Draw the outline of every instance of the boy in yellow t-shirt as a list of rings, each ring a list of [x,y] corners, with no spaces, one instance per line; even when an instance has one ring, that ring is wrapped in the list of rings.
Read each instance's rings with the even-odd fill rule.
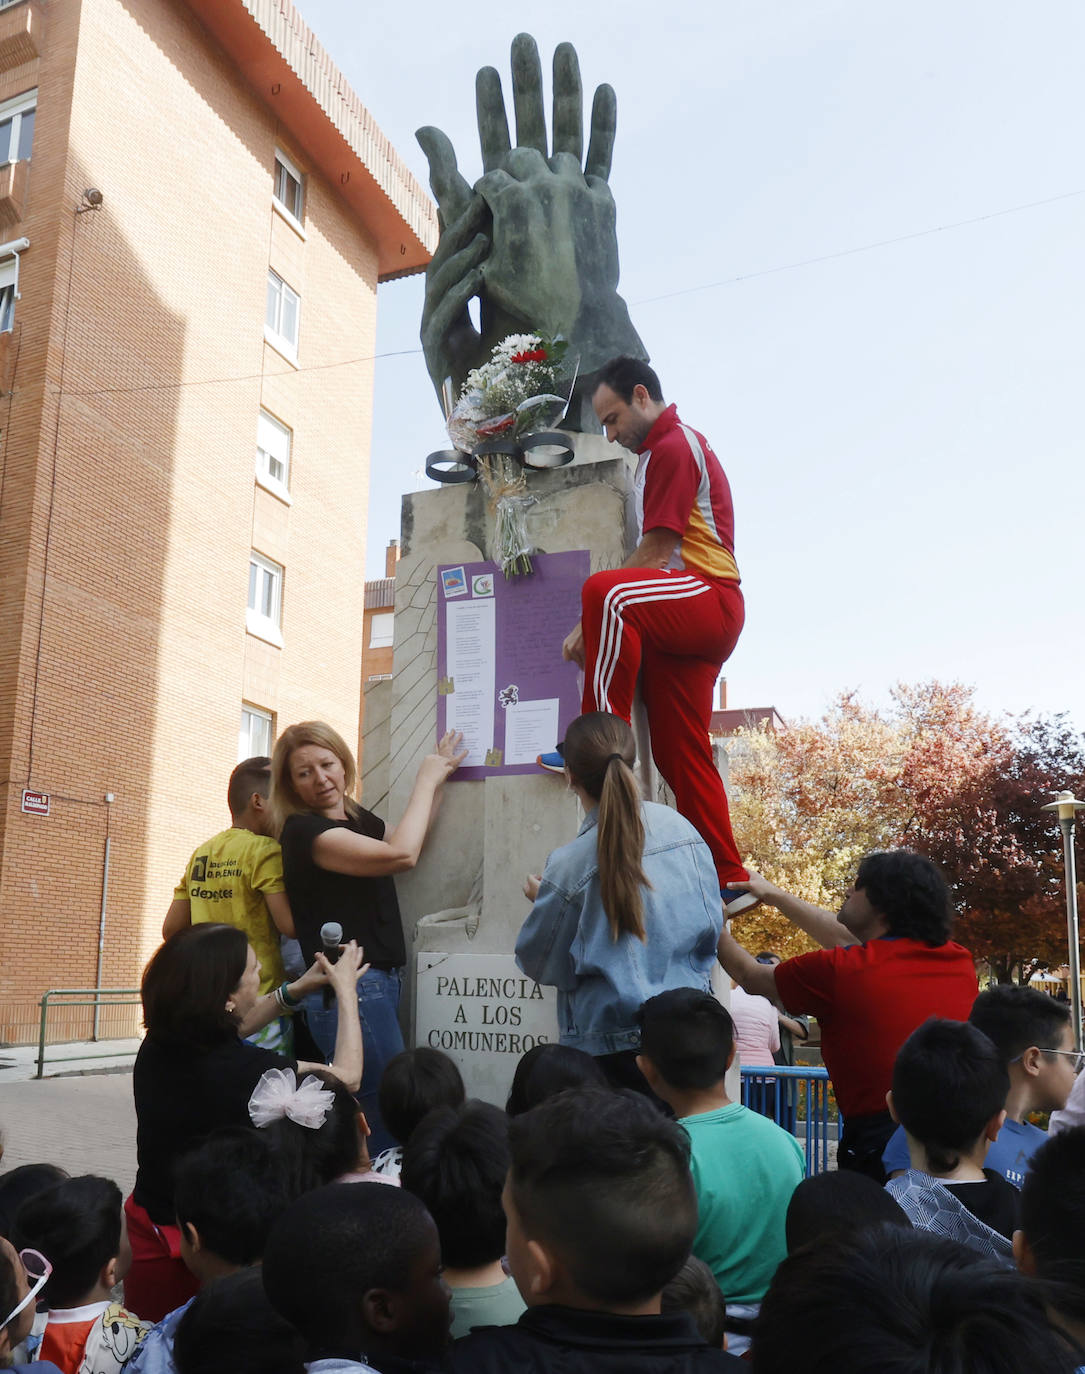
[[[271,992],[285,980],[279,936],[295,937],[294,924],[284,886],[280,845],[267,834],[267,799],[270,788],[270,758],[256,757],[239,763],[230,776],[227,798],[233,825],[197,847],[189,860],[183,878],[177,886],[163,926],[164,940],[192,923],[221,922],[242,929],[253,948],[261,967],[260,994]],[[291,1020],[284,1015],[251,1037],[253,1042],[288,1055],[292,1052]]]

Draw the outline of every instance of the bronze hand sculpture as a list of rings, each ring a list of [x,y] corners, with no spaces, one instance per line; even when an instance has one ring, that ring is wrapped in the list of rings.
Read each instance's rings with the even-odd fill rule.
[[[533,38],[522,33],[512,43],[512,87],[517,146],[512,147],[500,76],[492,67],[483,68],[476,78],[476,104],[484,175],[471,187],[459,171],[452,143],[440,130],[427,126],[416,134],[429,162],[431,188],[437,201],[441,233],[437,250],[428,268],[421,334],[428,370],[438,394],[449,377],[456,395],[468,371],[486,361],[494,345],[509,334],[535,332],[567,338],[568,383],[578,366],[577,385],[564,427],[599,430],[590,405],[593,372],[618,353],[648,358],[617,287],[619,275],[615,207],[608,183],[616,123],[616,97],[610,85],[600,85],[594,96],[587,156],[583,157],[582,87],[577,56],[571,44],[560,44],[553,57],[553,148],[549,156],[539,53]],[[472,323],[468,302],[478,297],[480,329]]]

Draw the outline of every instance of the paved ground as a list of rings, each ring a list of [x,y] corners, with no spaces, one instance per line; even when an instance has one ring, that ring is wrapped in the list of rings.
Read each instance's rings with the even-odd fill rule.
[[[131,1069],[121,1072],[103,1072],[25,1082],[0,1082],[0,1126],[4,1149],[0,1171],[26,1163],[47,1161],[58,1165],[74,1174],[93,1173],[114,1179],[127,1196],[135,1179],[135,1115],[132,1098]]]
[[[0,1132],[4,1146],[0,1172],[24,1163],[50,1161],[75,1174],[93,1173],[114,1179],[126,1196],[134,1183],[136,1166],[135,1143],[136,1122],[132,1096],[131,1062],[138,1042],[114,1042],[93,1046],[49,1047],[50,1056],[69,1051],[71,1059],[53,1061],[47,1071],[57,1075],[38,1081],[33,1079],[35,1050],[0,1050]],[[117,1050],[119,1055],[103,1062],[124,1065],[118,1069],[104,1069],[100,1058],[92,1069],[79,1057],[84,1050],[98,1054],[105,1050]],[[836,1140],[829,1139],[827,1168],[836,1168]]]
[[[120,1040],[102,1040],[95,1042],[72,1042],[46,1045],[44,1066],[45,1076],[50,1077],[80,1072],[131,1067],[141,1042],[136,1038]],[[36,1077],[38,1049],[36,1045],[0,1046],[0,1085],[12,1082],[25,1081]]]

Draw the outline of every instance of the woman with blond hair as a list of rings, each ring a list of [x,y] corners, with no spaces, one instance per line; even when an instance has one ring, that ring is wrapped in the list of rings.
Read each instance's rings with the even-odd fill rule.
[[[435,752],[423,758],[408,804],[399,822],[391,828],[352,798],[357,774],[353,755],[339,734],[326,723],[310,721],[290,726],[280,735],[273,753],[271,806],[282,849],[285,886],[305,962],[310,964],[321,947],[320,928],[331,921],[341,925],[343,941],[357,940],[371,966],[357,987],[365,1051],[365,1064],[359,1099],[370,1126],[374,1152],[393,1144],[383,1128],[376,1091],[386,1062],[404,1048],[398,1017],[402,967],[407,957],[393,875],[415,867],[445,782],[463,759],[458,732],[447,732]],[[309,1028],[320,1050],[329,1057],[335,1042],[336,1010],[318,992],[305,1000]]]
[[[517,964],[529,977],[558,989],[559,1042],[592,1053],[612,1084],[650,1092],[635,1063],[640,1041],[637,1014],[642,1003],[659,992],[685,986],[708,990],[723,918],[718,881],[709,848],[688,820],[670,808],[642,801],[634,773],[635,745],[631,727],[615,715],[599,712],[582,715],[571,723],[561,748],[567,783],[587,813],[576,839],[550,854],[542,876],[529,876],[523,890],[534,906],[516,941]]]

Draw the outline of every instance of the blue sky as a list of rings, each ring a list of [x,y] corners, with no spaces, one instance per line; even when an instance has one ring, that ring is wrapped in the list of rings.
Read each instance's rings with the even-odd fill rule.
[[[490,4],[362,6],[344,0],[298,0],[300,10],[421,181],[428,173],[412,132],[430,122],[449,133],[469,181],[480,173],[473,86],[476,69],[491,63],[507,78],[509,41],[524,26],[538,39],[546,69],[557,41],[575,42],[587,91],[608,80],[619,95],[614,173],[623,291],[670,401],[711,440],[732,481],[748,625],[727,669],[731,705],[775,705],[785,718],[815,714],[842,688],[881,702],[892,682],[939,678],[970,683],[988,710],[1066,712],[1085,729],[1082,575],[1083,448],[1082,321],[1085,316],[1085,109],[1079,80],[1085,54],[1085,9],[1069,0],[877,3],[861,0],[780,0],[610,7],[553,0],[537,12]],[[420,353],[377,360],[368,576],[382,576],[384,544],[398,533],[399,494],[428,485],[419,475],[426,453],[443,445],[443,422]],[[423,287],[419,277],[380,288],[378,353],[416,349]]]

